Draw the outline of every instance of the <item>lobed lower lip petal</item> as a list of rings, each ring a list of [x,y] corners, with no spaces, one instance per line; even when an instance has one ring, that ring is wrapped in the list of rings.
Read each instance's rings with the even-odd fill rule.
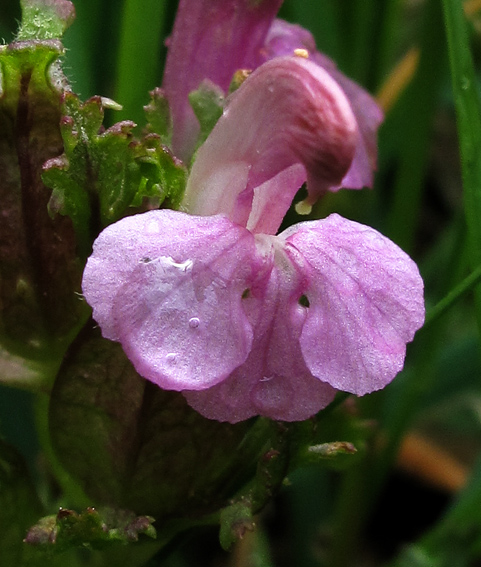
[[[197,217],[170,210],[158,210],[125,218],[104,230],[95,242],[93,255],[88,260],[83,279],[83,294],[93,309],[94,319],[99,323],[104,337],[120,342],[139,374],[166,389],[204,389],[224,379],[248,357],[253,337],[251,325],[242,308],[242,294],[256,276],[258,263],[253,234],[223,216]]]
[[[337,389],[361,395],[380,389],[387,385],[403,367],[407,343],[413,340],[415,332],[424,324],[423,282],[416,265],[398,246],[372,228],[353,222],[334,214],[326,219],[296,224],[280,235],[297,249],[309,267],[310,279],[306,292],[309,302],[308,314],[300,337],[300,343],[304,360],[313,375]]]

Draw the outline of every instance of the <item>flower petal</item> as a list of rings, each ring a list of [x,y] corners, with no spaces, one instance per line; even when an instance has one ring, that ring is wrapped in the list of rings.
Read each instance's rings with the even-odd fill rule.
[[[356,189],[373,185],[373,172],[376,168],[377,156],[377,130],[383,119],[382,110],[368,92],[340,72],[333,61],[323,54],[317,51],[314,39],[310,32],[298,25],[276,19],[269,30],[263,52],[266,60],[281,56],[292,54],[296,48],[306,49],[309,54],[309,58],[328,72],[342,88],[348,99],[357,121],[360,134],[354,159],[350,168],[341,183],[342,187]],[[333,186],[331,190],[341,188]]]
[[[320,381],[309,372],[302,363],[302,356],[300,350],[292,349],[288,352],[295,357],[287,359],[290,363],[282,375],[260,376],[262,369],[260,365],[262,354],[260,349],[256,348],[252,352],[247,361],[236,370],[223,382],[205,390],[199,391],[184,391],[183,394],[190,406],[206,418],[224,422],[236,423],[258,415],[281,421],[302,421],[311,417],[331,403],[337,391],[329,385]],[[293,371],[294,375],[288,376],[288,371]]]
[[[292,199],[302,183],[307,179],[309,198],[313,201],[333,185],[339,185],[349,168],[354,155],[358,136],[356,122],[346,98],[334,80],[316,64],[299,57],[278,57],[264,64],[245,80],[241,87],[233,95],[223,115],[197,154],[188,182],[183,204],[186,210],[195,214],[210,215],[223,212],[236,222],[256,233],[268,229],[272,234],[276,231]],[[283,207],[268,207],[278,196],[282,197]]]
[[[324,220],[301,223],[286,230],[279,236],[296,248],[306,263],[302,270],[310,280],[305,292],[310,305],[300,338],[300,344],[306,364],[314,376],[338,389],[361,395],[385,387],[403,367],[407,342],[412,340],[415,332],[424,323],[423,283],[415,263],[398,247],[375,230],[333,214]]]
[[[172,111],[174,125],[173,152],[185,161],[191,158],[199,128],[198,123],[188,101],[189,93],[198,88],[203,79],[209,79],[226,91],[236,70],[243,68],[251,68],[260,64],[259,53],[270,25],[282,3],[282,0],[180,0],[172,35],[168,43],[169,48],[163,83]]]
[[[140,374],[163,388],[176,390],[206,388],[221,381],[246,360],[252,345],[252,328],[242,308],[242,294],[251,284],[257,270],[254,238],[248,231],[234,224],[224,217],[195,217],[174,211],[160,210],[125,218],[104,230],[95,242],[93,255],[88,260],[83,279],[84,294],[105,337],[119,342]]]
[[[298,421],[307,419],[329,404],[334,398],[336,391],[329,385],[315,378],[307,368],[302,355],[299,340],[308,309],[299,304],[299,298],[305,285],[305,278],[284,252],[284,244],[276,237],[270,237],[260,244],[265,248],[272,244],[272,255],[264,255],[266,264],[262,282],[252,289],[251,297],[245,300],[244,306],[254,327],[253,347],[248,359],[223,382],[207,390],[183,393],[189,404],[205,417],[233,423],[258,415],[285,421]]]

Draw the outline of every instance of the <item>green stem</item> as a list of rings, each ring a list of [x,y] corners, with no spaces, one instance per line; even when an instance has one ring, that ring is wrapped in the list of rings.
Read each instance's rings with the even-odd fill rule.
[[[430,325],[448,310],[456,301],[480,282],[481,278],[481,265],[480,265],[433,307],[427,312],[424,328]]]
[[[327,563],[331,567],[346,567],[353,564],[353,560],[359,548],[359,539],[369,506],[369,500],[370,494],[364,489],[369,473],[371,460],[367,455],[343,475],[338,493],[333,524],[333,530],[334,536]]]

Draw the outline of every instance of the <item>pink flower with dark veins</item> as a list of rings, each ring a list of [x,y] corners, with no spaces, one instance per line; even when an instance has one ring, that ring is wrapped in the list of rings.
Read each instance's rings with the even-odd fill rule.
[[[360,395],[385,387],[403,367],[407,344],[424,322],[423,283],[415,264],[400,248],[373,229],[331,214],[327,219],[302,222],[276,234],[298,188],[307,181],[307,203],[312,204],[327,191],[339,188],[350,177],[360,179],[373,168],[371,140],[366,143],[366,133],[373,125],[371,101],[363,114],[361,87],[346,88],[328,65],[319,64],[318,56],[271,55],[286,43],[285,32],[298,36],[301,30],[276,23],[267,26],[264,11],[259,42],[265,59],[230,98],[220,119],[196,155],[181,207],[182,211],[158,210],[127,217],[106,228],[97,239],[84,273],[83,290],[105,338],[119,342],[139,373],[162,388],[181,391],[192,407],[208,418],[234,423],[258,415],[286,421],[305,420],[330,403],[338,390]],[[279,1],[223,0],[226,11],[236,6],[236,22],[246,22],[245,10],[278,5]],[[173,118],[181,121],[178,143],[189,129],[178,107]],[[178,20],[171,42],[171,61],[180,33]],[[273,32],[279,24],[282,40],[274,50]],[[188,20],[185,10],[190,1],[181,1],[180,14]],[[259,13],[249,23],[259,30]]]
[[[352,164],[342,182],[341,187],[356,189],[364,187],[371,187],[373,183],[373,172],[376,166],[377,156],[377,130],[383,118],[383,113],[373,98],[362,88],[339,71],[333,61],[325,55],[317,51],[314,39],[309,31],[298,25],[275,19],[269,29],[262,52],[263,57],[267,60],[276,57],[293,54],[294,50],[305,49],[310,59],[329,73],[343,90],[349,101],[357,122],[360,135],[356,148],[356,152]]]

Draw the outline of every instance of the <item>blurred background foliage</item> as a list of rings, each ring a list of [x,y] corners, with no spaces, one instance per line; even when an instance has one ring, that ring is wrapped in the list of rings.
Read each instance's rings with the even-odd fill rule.
[[[435,566],[481,566],[481,365],[479,335],[472,291],[480,273],[466,283],[467,292],[457,287],[477,266],[469,247],[481,247],[481,242],[472,243],[465,205],[459,143],[469,134],[457,128],[446,28],[440,0],[286,0],[279,16],[308,28],[314,34],[319,49],[334,59],[340,69],[377,96],[387,115],[379,135],[379,160],[375,189],[329,194],[312,213],[321,218],[333,211],[377,228],[411,254],[418,263],[425,282],[429,322],[409,347],[406,368],[386,390],[357,400],[348,399],[345,407],[365,425],[364,446],[353,466],[339,472],[313,467],[295,471],[279,497],[258,519],[256,532],[248,533],[229,556],[219,549],[216,531],[207,530],[184,540],[172,556],[153,558],[149,566],[227,565],[233,567],[386,565]],[[109,111],[107,122],[132,119],[141,127],[145,123],[142,106],[148,102],[148,91],[160,85],[166,50],[164,42],[172,26],[176,8],[175,0],[74,0],[77,17],[64,39],[67,50],[63,67],[74,89],[84,100],[97,93],[123,104],[122,112]],[[0,398],[0,433],[23,454],[42,492],[42,461],[35,426],[35,405],[28,393],[2,387]],[[463,1],[470,49],[475,64],[475,81],[465,90],[477,97],[481,67],[481,1]],[[0,38],[12,42],[21,13],[17,1],[9,0],[0,10]],[[454,289],[455,298],[443,312],[429,311]],[[461,0],[445,0],[445,12]],[[481,146],[473,149],[481,161]],[[479,117],[472,116],[473,129]]]

